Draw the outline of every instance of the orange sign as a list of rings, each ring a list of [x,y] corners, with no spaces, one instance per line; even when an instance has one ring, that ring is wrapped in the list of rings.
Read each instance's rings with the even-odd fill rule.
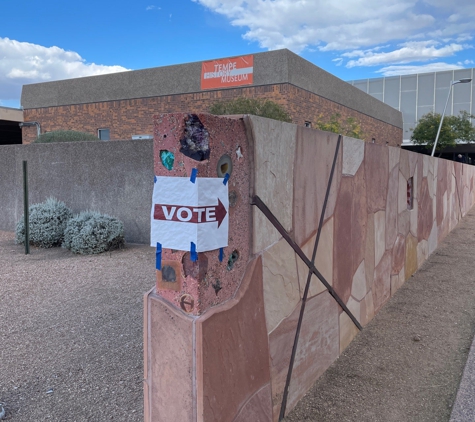
[[[202,63],[201,83],[201,89],[210,89],[253,84],[253,55],[248,55],[234,58],[210,61]]]

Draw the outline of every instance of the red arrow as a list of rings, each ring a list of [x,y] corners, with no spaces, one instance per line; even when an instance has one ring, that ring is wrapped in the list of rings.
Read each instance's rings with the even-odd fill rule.
[[[183,222],[192,223],[205,223],[217,221],[219,228],[227,213],[226,209],[218,197],[218,205],[214,206],[195,206],[197,207],[179,205],[159,204],[155,204],[154,209],[154,219],[158,220]]]

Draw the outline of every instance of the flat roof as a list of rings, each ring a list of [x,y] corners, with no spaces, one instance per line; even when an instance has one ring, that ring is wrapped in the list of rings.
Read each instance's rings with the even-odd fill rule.
[[[202,64],[208,60],[198,62],[115,73],[103,75],[24,85],[22,90],[21,103],[24,109],[28,109],[143,98],[209,91],[201,89],[201,78]],[[400,112],[378,100],[286,49],[253,54],[253,84],[241,86],[261,86],[284,83],[288,83],[354,110],[398,127],[402,127],[402,117]],[[221,90],[226,88],[216,88]]]
[[[24,121],[23,114],[23,110],[14,108],[4,107],[0,106],[0,120],[3,120],[17,122],[22,122]]]

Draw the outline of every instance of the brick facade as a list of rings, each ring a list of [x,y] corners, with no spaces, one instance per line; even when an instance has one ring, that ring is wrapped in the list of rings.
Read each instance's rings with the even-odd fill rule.
[[[28,109],[23,110],[25,121],[36,121],[40,123],[42,133],[58,130],[76,130],[97,134],[98,129],[110,129],[110,140],[129,140],[134,135],[153,134],[153,114],[180,112],[207,112],[210,106],[217,101],[230,100],[241,96],[255,98],[269,99],[283,106],[291,116],[293,123],[304,125],[306,121],[315,123],[319,117],[328,119],[337,112],[344,118],[353,117],[360,124],[365,140],[370,142],[374,139],[374,143],[395,146],[400,146],[402,139],[402,129],[371,117],[288,83],[254,86],[153,97],[100,102],[84,104]],[[23,144],[32,143],[36,137],[36,127],[23,127]]]

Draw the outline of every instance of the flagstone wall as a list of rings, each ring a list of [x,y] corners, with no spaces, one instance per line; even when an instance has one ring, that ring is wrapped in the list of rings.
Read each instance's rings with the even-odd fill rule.
[[[224,153],[231,157],[234,168],[229,181],[233,196],[238,199],[230,209],[229,246],[224,249],[224,261],[218,260],[218,251],[205,252],[191,265],[186,251],[164,251],[164,263],[174,267],[182,280],[178,288],[165,284],[157,271],[157,286],[145,296],[145,413],[147,421],[169,420],[194,421],[277,421],[279,413],[304,290],[310,270],[289,243],[257,207],[251,205],[254,195],[262,200],[298,247],[311,259],[334,160],[335,168],[328,194],[314,265],[363,328],[399,288],[422,264],[475,202],[474,181],[475,167],[344,137],[337,151],[338,135],[252,116],[234,119],[203,115],[197,115],[209,133],[210,159],[197,164],[182,155],[179,151],[187,114],[174,114],[155,117],[155,170],[158,175],[173,174],[188,177],[193,166],[198,167],[198,177],[215,177],[219,159]],[[357,335],[358,329],[316,276],[312,275],[287,401],[287,413]],[[171,173],[161,163],[156,152],[164,149],[175,149],[177,168]],[[197,305],[192,309],[180,305],[183,295]],[[230,267],[230,258],[235,251],[240,258]]]

